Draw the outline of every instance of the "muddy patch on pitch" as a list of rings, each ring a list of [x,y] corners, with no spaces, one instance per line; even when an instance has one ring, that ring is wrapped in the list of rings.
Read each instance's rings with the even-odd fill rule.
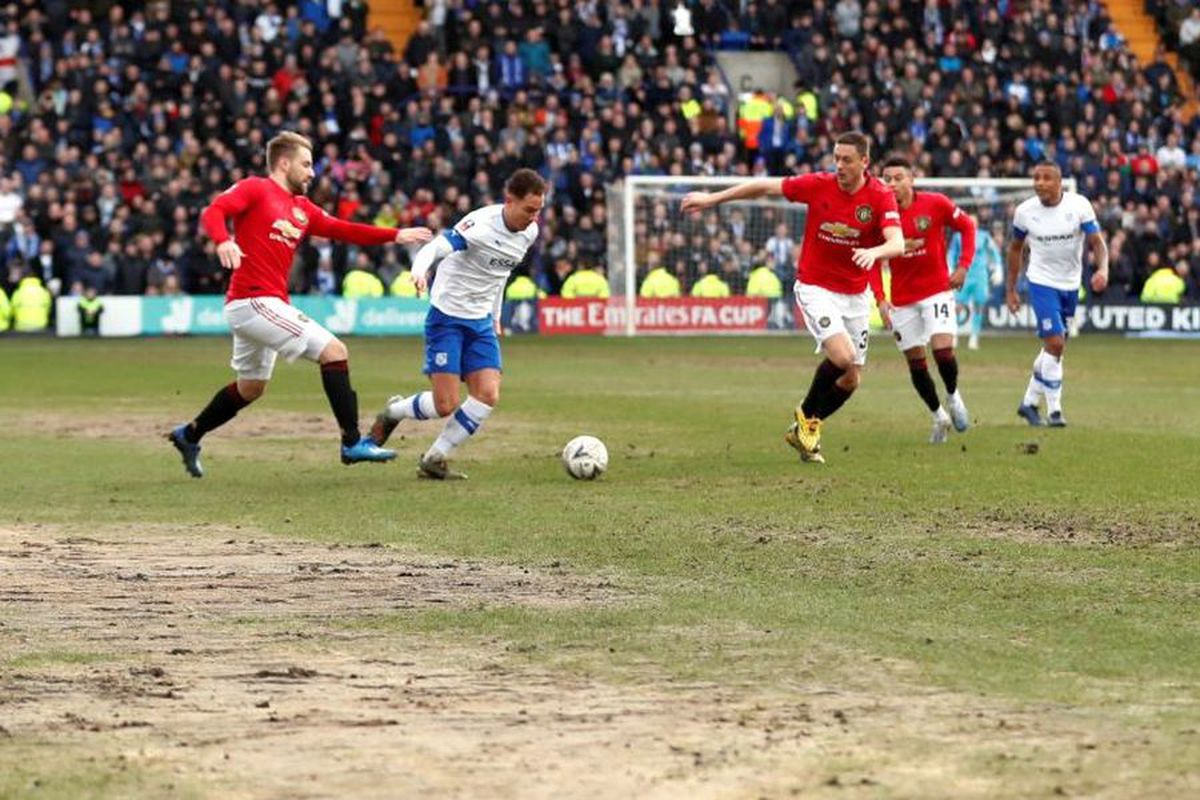
[[[1070,795],[1089,789],[1072,776],[1111,762],[1135,744],[1170,735],[1147,725],[1089,718],[1052,706],[1013,708],[979,697],[909,686],[886,675],[872,662],[855,663],[852,680],[832,682],[825,657],[813,652],[799,660],[790,678],[768,687],[757,682],[691,683],[669,680],[649,663],[637,682],[620,683],[556,672],[511,657],[503,638],[485,634],[455,641],[368,624],[375,618],[425,609],[515,605],[552,611],[638,602],[639,594],[605,579],[567,574],[560,569],[420,558],[379,546],[342,546],[295,542],[206,525],[72,531],[43,525],[0,530],[0,769],[11,754],[24,752],[23,774],[55,774],[66,761],[99,775],[145,769],[201,797],[660,798],[947,796],[958,797],[1041,796],[1060,783]],[[1107,784],[1109,797],[1129,796],[1136,774]],[[1158,796],[1172,795],[1168,777],[1136,788]]]
[[[1150,513],[1139,516],[1119,519],[1095,517],[1076,512],[1061,516],[1019,512],[993,511],[984,513],[968,522],[947,519],[945,524],[952,525],[970,535],[1026,543],[1070,545],[1096,545],[1129,548],[1153,546],[1186,548],[1200,546],[1200,515],[1187,513],[1158,514]]]

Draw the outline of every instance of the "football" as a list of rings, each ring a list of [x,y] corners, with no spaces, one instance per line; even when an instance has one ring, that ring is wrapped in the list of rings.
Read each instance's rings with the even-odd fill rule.
[[[570,476],[579,480],[593,480],[606,470],[608,462],[608,453],[604,443],[594,436],[582,435],[574,438],[567,443],[562,453],[562,461],[565,469]]]

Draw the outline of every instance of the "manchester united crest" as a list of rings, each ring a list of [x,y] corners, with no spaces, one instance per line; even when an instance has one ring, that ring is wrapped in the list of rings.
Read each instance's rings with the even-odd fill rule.
[[[932,222],[931,218],[927,216],[918,216],[915,221],[917,230],[921,232],[927,231],[931,226]]]
[[[293,207],[292,212],[294,217],[300,225],[305,226],[308,224],[308,218],[304,211],[299,207]]]
[[[871,221],[873,217],[873,211],[871,206],[863,204],[857,207],[855,211],[855,218],[861,223],[867,223]]]

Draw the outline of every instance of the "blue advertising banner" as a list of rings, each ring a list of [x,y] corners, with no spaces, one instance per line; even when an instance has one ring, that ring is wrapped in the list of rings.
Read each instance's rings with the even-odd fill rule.
[[[300,296],[292,298],[292,303],[305,314],[335,334],[342,335],[418,335],[423,333],[428,300],[412,298],[366,298],[352,299],[323,297]],[[224,298],[217,296],[183,296],[179,297],[141,297],[141,334],[150,336],[165,335],[212,335],[227,334],[229,330],[223,315]]]

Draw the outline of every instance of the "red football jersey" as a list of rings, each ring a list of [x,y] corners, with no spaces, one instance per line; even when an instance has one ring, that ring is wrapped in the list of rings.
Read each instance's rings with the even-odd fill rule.
[[[296,248],[307,234],[363,245],[380,245],[394,241],[396,229],[351,223],[330,216],[302,195],[294,195],[269,178],[253,177],[242,180],[220,195],[201,214],[201,226],[218,245],[231,238],[226,219],[232,219],[236,241],[243,253],[240,265],[232,274],[226,297],[227,302],[237,299],[270,296],[289,302],[287,286]]]
[[[945,195],[934,192],[914,192],[912,203],[900,212],[901,224],[905,240],[905,256],[890,259],[891,281],[891,303],[897,306],[908,305],[949,290],[949,272],[946,259],[946,239],[947,227],[957,231],[963,236],[958,266],[969,266],[974,258],[975,244],[975,226],[968,215],[960,209]],[[882,281],[875,270],[870,280],[877,300],[883,300]]]
[[[859,294],[868,287],[868,273],[852,262],[853,249],[876,247],[884,242],[883,230],[887,227],[899,227],[900,220],[894,195],[878,178],[868,175],[863,186],[852,194],[840,189],[834,173],[821,173],[784,178],[783,193],[788,200],[807,204],[808,208],[804,239],[797,269],[797,278],[801,283],[819,286],[838,293]]]

